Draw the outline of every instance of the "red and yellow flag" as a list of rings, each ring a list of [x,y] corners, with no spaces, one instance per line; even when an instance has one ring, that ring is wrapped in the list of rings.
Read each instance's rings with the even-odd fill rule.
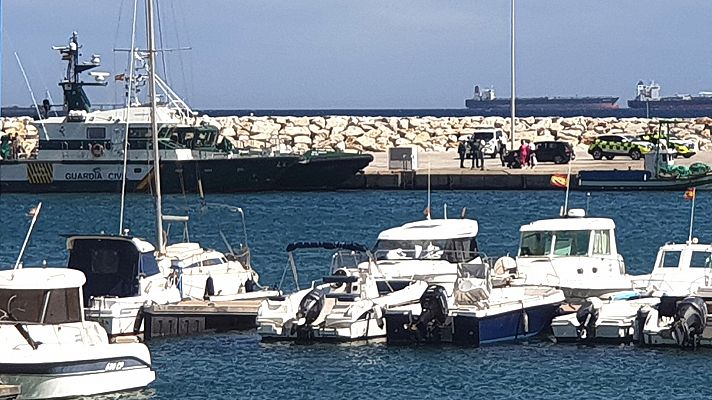
[[[567,188],[568,184],[568,175],[566,174],[555,174],[551,176],[550,182],[551,186],[559,188]]]
[[[688,188],[684,193],[684,199],[688,200],[692,200],[695,199],[696,193],[696,188],[692,187],[693,188]]]

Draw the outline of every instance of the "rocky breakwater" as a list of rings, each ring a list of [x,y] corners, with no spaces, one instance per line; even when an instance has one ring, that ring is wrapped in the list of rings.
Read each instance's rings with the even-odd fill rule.
[[[325,117],[224,117],[214,119],[221,127],[221,133],[229,138],[236,146],[253,148],[272,147],[278,143],[297,152],[302,152],[312,149],[322,149],[346,151],[384,152],[390,147],[415,146],[424,151],[442,152],[456,149],[460,138],[472,134],[476,129],[491,127],[500,128],[509,135],[511,131],[510,119],[500,117],[376,117],[329,116]],[[599,134],[618,133],[634,135],[657,132],[660,126],[658,119],[630,118],[625,119],[577,117],[566,118],[554,117],[529,117],[516,119],[515,142],[525,139],[534,141],[551,140],[562,140],[577,145],[586,145]],[[697,141],[700,149],[704,151],[712,151],[712,118],[681,119],[670,125],[671,136]]]
[[[5,158],[31,158],[35,155],[38,148],[39,138],[37,127],[31,124],[32,117],[19,117],[17,118],[0,118],[0,159]]]

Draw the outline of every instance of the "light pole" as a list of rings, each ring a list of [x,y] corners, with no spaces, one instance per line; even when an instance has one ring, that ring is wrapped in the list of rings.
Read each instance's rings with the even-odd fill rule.
[[[515,85],[516,87],[515,54],[515,0],[511,0],[511,48],[511,117],[510,126],[511,124],[510,132],[511,150],[514,150],[515,123],[516,113],[516,107],[515,102],[516,94]]]

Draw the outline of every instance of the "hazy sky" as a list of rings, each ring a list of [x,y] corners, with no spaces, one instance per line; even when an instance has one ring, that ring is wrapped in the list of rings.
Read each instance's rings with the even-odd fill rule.
[[[493,86],[501,98],[510,96],[509,0],[407,1],[367,0],[283,0],[163,0],[158,2],[164,48],[191,47],[189,51],[174,52],[166,57],[168,82],[195,108],[297,109],[302,108],[462,108],[474,85]],[[517,0],[517,96],[620,95],[619,105],[633,96],[638,79],[659,81],[664,95],[712,90],[712,0]],[[32,102],[13,53],[18,52],[39,102],[48,88],[55,102],[62,102],[58,83],[66,68],[51,46],[65,44],[72,31],[78,31],[86,59],[94,52],[103,55],[102,71],[120,73],[126,70],[126,54],[111,51],[117,47],[129,47],[133,0],[3,0],[2,105],[28,105]],[[122,97],[113,87],[88,90],[93,103],[110,103]],[[138,25],[144,31],[143,0]]]

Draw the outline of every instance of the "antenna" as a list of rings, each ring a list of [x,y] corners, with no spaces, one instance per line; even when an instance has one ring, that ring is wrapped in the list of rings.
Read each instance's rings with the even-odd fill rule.
[[[695,187],[687,189],[686,194],[685,192],[686,198],[690,193],[692,202],[691,206],[690,221],[689,228],[688,243],[692,243],[692,236],[694,220],[694,214],[696,195],[696,188]]]
[[[568,201],[570,189],[571,168],[571,165],[573,161],[569,161],[568,165],[568,169],[566,183],[565,201],[564,205],[563,214],[564,216],[568,211]]]
[[[30,211],[33,215],[33,217],[29,228],[24,241],[17,259],[15,264],[13,270],[17,270],[21,268],[21,262],[24,255],[25,250],[30,238],[35,224],[39,215],[42,205],[41,201],[37,206]],[[13,275],[14,278],[14,272]]]

